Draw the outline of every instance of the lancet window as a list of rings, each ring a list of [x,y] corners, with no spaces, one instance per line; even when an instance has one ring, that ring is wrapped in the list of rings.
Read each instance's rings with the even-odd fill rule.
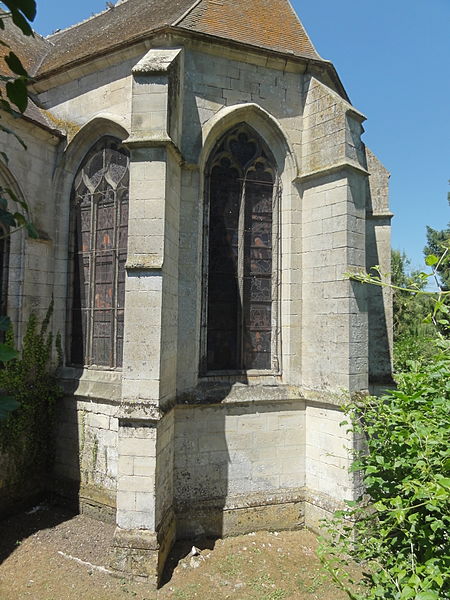
[[[110,137],[104,137],[97,142],[84,159],[75,177],[72,192],[72,216],[71,223],[72,233],[71,258],[72,270],[70,318],[70,364],[84,366],[118,367],[122,364],[125,285],[125,265],[127,250],[128,198],[129,192],[129,154],[119,141]]]
[[[206,183],[207,195],[205,225],[205,255],[207,259],[205,267],[205,323],[203,372],[227,371],[236,372],[254,370],[277,370],[277,312],[276,299],[277,293],[278,185],[275,161],[262,139],[248,125],[240,124],[227,134],[218,144],[209,161]]]

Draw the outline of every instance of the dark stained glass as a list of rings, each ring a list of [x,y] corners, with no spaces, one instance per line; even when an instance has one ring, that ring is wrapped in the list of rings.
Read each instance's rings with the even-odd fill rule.
[[[129,176],[129,154],[114,138],[102,138],[92,149],[83,162],[75,178],[72,197],[73,215],[73,272],[71,322],[71,363],[78,365],[94,365],[115,367],[122,365],[123,339],[123,313],[125,293],[125,266],[127,250],[128,198]]]
[[[237,279],[238,255],[238,234],[240,189],[239,172],[228,158],[222,158],[219,163],[212,169],[210,183],[211,204],[210,209],[209,275],[208,280],[208,368],[214,370],[237,369],[239,365],[240,351],[237,343],[239,328],[239,316],[240,312]]]
[[[272,368],[272,343],[273,199],[275,180],[274,160],[269,161],[270,153],[256,134],[244,125],[240,125],[220,142],[210,161],[209,188],[207,319],[207,346],[206,367],[208,371],[261,369],[266,370]]]

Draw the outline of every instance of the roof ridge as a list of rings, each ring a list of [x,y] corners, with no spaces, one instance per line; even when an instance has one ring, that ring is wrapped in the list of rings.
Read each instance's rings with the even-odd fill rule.
[[[174,26],[177,26],[188,16],[190,12],[194,10],[203,0],[195,0],[189,9],[188,9],[178,18],[170,25]]]

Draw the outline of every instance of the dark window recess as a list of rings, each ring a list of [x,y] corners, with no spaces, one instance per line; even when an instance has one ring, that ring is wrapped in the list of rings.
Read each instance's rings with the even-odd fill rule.
[[[72,256],[71,339],[70,358],[71,364],[83,366],[94,365],[112,367],[122,366],[123,338],[125,267],[127,248],[128,200],[129,180],[129,154],[121,145],[119,141],[112,138],[102,138],[90,151],[83,162],[75,178],[72,194]]]
[[[9,231],[4,226],[0,225],[0,317],[6,316],[7,312],[8,279],[9,263],[9,240],[10,242]],[[5,342],[5,332],[0,330],[0,343]]]
[[[241,125],[228,134],[218,145],[210,160],[209,173],[208,260],[207,285],[207,315],[206,370],[211,371],[260,369],[267,370],[272,368],[273,240],[273,205],[275,178],[275,163],[261,139],[247,126]]]

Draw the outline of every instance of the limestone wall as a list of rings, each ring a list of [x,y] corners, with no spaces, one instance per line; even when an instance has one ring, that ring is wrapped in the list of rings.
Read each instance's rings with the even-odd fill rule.
[[[111,66],[105,62],[98,71],[92,73],[80,74],[73,79],[39,93],[38,98],[43,107],[49,111],[49,117],[55,121],[55,125],[68,128],[72,136],[78,128],[99,114],[108,114],[116,118],[126,129],[130,129],[131,101],[131,70],[138,58],[132,58]]]
[[[259,64],[252,64],[252,58],[243,54],[241,60],[227,56],[227,50],[222,49],[221,55],[201,52],[194,48],[186,52],[185,65],[184,97],[185,105],[183,125],[183,140],[181,150],[187,161],[196,163],[201,147],[201,127],[223,107],[252,102],[257,104],[279,120],[295,148],[300,152],[300,146],[302,123],[302,80],[299,67],[297,72],[290,72],[283,61],[278,64],[275,60],[272,68],[264,58]]]
[[[73,397],[63,399],[59,405],[57,422],[55,476],[58,480],[55,486],[56,490],[71,501],[78,496],[79,507],[82,512],[93,512],[109,519],[114,518],[118,457],[118,446],[117,442],[118,420],[114,416],[116,406],[101,401],[79,400],[75,402]]]
[[[44,315],[50,303],[53,292],[60,289],[54,261],[54,239],[55,223],[54,196],[51,184],[52,174],[56,163],[60,139],[25,121],[11,121],[5,114],[5,123],[18,134],[26,145],[26,149],[11,135],[0,132],[0,148],[7,153],[9,161],[7,166],[2,164],[0,168],[0,185],[11,188],[18,198],[27,202],[30,212],[30,218],[39,233],[39,239],[30,239],[23,229],[15,232],[10,236],[7,311],[13,322],[17,338],[21,339],[31,311],[37,313],[40,317]],[[18,206],[18,211],[23,212],[22,208]],[[9,207],[14,209],[14,203]]]
[[[185,534],[211,526],[215,528],[214,533],[223,534],[221,511],[254,507],[287,503],[295,501],[305,481],[305,415],[303,402],[269,402],[256,406],[251,404],[196,407],[181,407],[176,411],[175,428],[174,496],[179,516],[179,525]],[[201,513],[209,508],[215,513],[215,525]],[[284,525],[293,526],[292,522]]]

